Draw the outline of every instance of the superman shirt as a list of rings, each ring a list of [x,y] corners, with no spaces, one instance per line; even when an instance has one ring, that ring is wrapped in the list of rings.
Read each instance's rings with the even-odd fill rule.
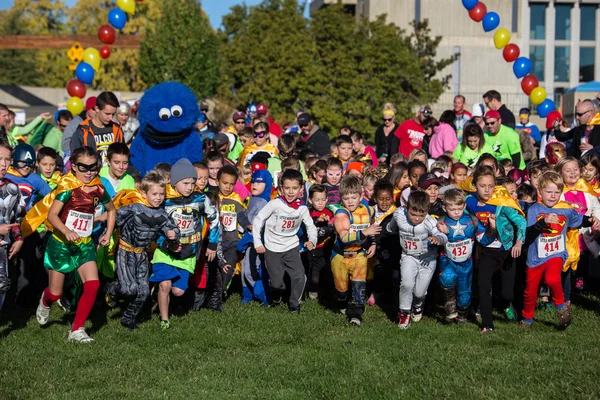
[[[478,205],[478,200],[476,196],[468,196],[466,200],[466,209],[469,214],[475,215],[481,224],[486,228],[488,227],[489,223],[489,217],[496,214],[496,206],[487,204],[482,205]],[[480,232],[476,234],[476,238],[478,242],[485,247],[500,250],[506,250],[498,239],[495,239],[493,242],[489,243],[482,242],[484,234]]]
[[[529,209],[527,221],[527,226],[529,227],[534,225],[549,214],[554,213],[558,215],[559,223],[546,225],[541,234],[537,236],[530,246],[527,255],[526,265],[531,268],[539,266],[551,258],[560,257],[565,262],[568,257],[568,253],[566,249],[566,233],[568,228],[576,228],[582,225],[583,220],[583,216],[573,209],[567,208],[549,208],[540,203],[535,203]]]

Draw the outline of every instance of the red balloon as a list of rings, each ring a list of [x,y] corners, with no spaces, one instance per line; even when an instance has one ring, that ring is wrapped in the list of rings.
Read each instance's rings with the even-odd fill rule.
[[[110,48],[107,46],[103,46],[99,51],[100,56],[104,59],[106,59],[110,56],[111,52]]]
[[[521,87],[524,93],[529,96],[531,94],[532,90],[539,86],[539,82],[537,78],[533,75],[529,74],[524,77],[523,78],[521,82]]]
[[[478,2],[476,6],[469,11],[469,15],[472,20],[476,22],[481,22],[486,14],[487,12],[487,8],[484,3],[480,1],[481,2]]]
[[[74,97],[78,97],[82,99],[85,98],[86,92],[86,87],[84,83],[77,79],[72,79],[67,85],[67,91],[70,96]]]
[[[114,29],[110,25],[106,24],[101,26],[100,27],[98,31],[98,37],[103,43],[108,44],[113,44],[115,41],[116,37],[116,33]]]
[[[518,46],[514,44],[511,43],[504,47],[503,51],[503,55],[504,59],[508,62],[513,62],[518,58],[520,54],[520,50]]]

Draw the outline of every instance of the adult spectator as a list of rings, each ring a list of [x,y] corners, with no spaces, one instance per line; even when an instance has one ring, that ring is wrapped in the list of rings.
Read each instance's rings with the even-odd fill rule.
[[[233,113],[232,120],[233,124],[226,129],[224,133],[228,137],[230,144],[227,158],[228,157],[236,163],[243,148],[243,146],[239,138],[240,131],[246,126],[246,114],[242,111],[237,111]]]
[[[538,127],[530,121],[531,112],[529,108],[521,108],[519,114],[519,124],[515,126],[517,131],[524,131],[528,133],[534,141],[535,146],[539,146],[541,141],[541,133]]]
[[[131,115],[131,107],[128,102],[123,101],[119,106],[117,110],[115,118],[115,122],[120,124],[123,131],[124,141],[126,143],[130,143],[137,132],[140,125],[139,120]]]
[[[73,117],[63,132],[62,143],[62,148],[63,154],[67,155],[71,150],[71,142],[73,135],[81,123],[86,119],[90,119],[94,117],[96,113],[96,96],[91,96],[86,100],[85,107],[85,111]]]
[[[447,151],[453,152],[459,143],[457,138],[457,134],[455,130],[456,115],[453,110],[445,110],[442,114],[438,123],[433,129],[433,133],[429,145],[429,153],[431,157],[436,159],[442,155]]]
[[[0,104],[0,139],[3,139],[8,142],[7,133],[7,126],[10,118],[9,115],[9,109],[6,105],[2,104]]]
[[[124,142],[123,133],[119,124],[112,121],[119,106],[119,102],[116,96],[111,92],[101,92],[96,99],[95,114],[93,118],[88,118],[81,123],[73,135],[71,142],[71,151],[83,146],[87,146],[95,148],[98,152],[104,166],[108,163],[106,156],[108,148],[112,143],[120,142]]]
[[[43,139],[42,145],[45,147],[49,147],[57,151],[57,152],[62,158],[63,154],[61,146],[64,131],[70,122],[73,118],[72,114],[67,110],[60,110],[56,112],[55,117],[56,126],[51,129],[45,136]]]
[[[465,130],[467,126],[471,124],[475,124],[479,126],[484,132],[485,128],[485,122],[483,117],[485,113],[485,108],[483,104],[474,104],[472,110],[472,117],[463,127],[463,131]]]
[[[204,115],[205,119],[206,126],[209,132],[213,134],[217,133],[217,129],[208,116],[209,106],[208,102],[203,101],[198,102],[198,106],[202,114]]]
[[[586,152],[597,146],[600,146],[600,115],[597,115],[592,101],[588,99],[578,103],[576,107],[576,119],[579,125],[571,130],[565,132],[559,131],[555,131],[556,138],[560,141],[563,142],[573,139],[573,143],[567,150],[567,155],[579,158]]]
[[[517,132],[503,124],[500,113],[496,110],[490,110],[485,115],[485,121],[487,129],[485,133],[485,140],[492,150],[492,155],[498,160],[511,160],[514,167],[520,169],[525,169],[525,164],[521,149],[519,136]]]
[[[399,142],[398,137],[393,133],[398,129],[398,125],[395,121],[396,108],[390,103],[385,103],[383,111],[383,121],[381,125],[379,125],[375,133],[375,138],[376,156],[379,162],[379,163],[388,164],[391,157],[398,152]]]
[[[514,115],[501,101],[501,97],[500,93],[494,90],[490,90],[484,94],[483,97],[485,105],[491,110],[498,111],[500,115],[502,120],[502,124],[512,129],[515,129],[516,123]]]
[[[465,104],[466,100],[464,96],[460,94],[456,96],[455,95],[453,105],[454,109],[454,113],[456,117],[455,123],[458,143],[462,140],[462,133],[465,124],[472,118],[472,114],[465,110],[464,109]]]
[[[259,104],[256,109],[256,115],[265,115],[268,119],[269,129],[270,133],[271,133],[278,137],[284,132],[281,128],[270,116],[268,106],[264,104]]]
[[[299,127],[303,135],[302,139],[306,144],[307,148],[320,157],[330,153],[330,141],[328,135],[315,124],[309,114],[305,113],[297,117]]]
[[[425,132],[421,124],[427,118],[432,116],[432,112],[431,107],[427,105],[423,105],[419,109],[416,116],[413,118],[402,122],[399,127],[395,132],[395,133],[399,140],[399,145],[398,152],[403,154],[405,158],[409,158],[413,150],[422,148],[423,139],[425,135]]]

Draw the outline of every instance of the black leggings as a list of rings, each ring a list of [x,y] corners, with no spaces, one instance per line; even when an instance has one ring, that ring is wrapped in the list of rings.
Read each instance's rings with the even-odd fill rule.
[[[503,251],[495,250],[480,246],[479,273],[479,302],[483,328],[493,328],[492,313],[492,296],[491,292],[492,286],[492,279],[496,270],[500,269],[502,287],[501,294],[503,303],[502,308],[507,308],[513,300],[514,293],[515,271],[516,273],[515,262],[509,251]]]

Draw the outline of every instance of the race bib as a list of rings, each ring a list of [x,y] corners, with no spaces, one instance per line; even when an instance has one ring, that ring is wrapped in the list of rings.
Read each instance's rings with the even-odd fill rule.
[[[231,232],[231,231],[235,231],[237,227],[237,214],[234,212],[222,212],[222,222],[224,229],[224,231]]]
[[[193,215],[186,215],[176,212],[172,213],[172,218],[180,231],[180,236],[184,237],[189,236],[193,234],[195,229],[193,222]]]
[[[350,227],[349,231],[350,233],[354,233],[367,229],[369,226],[369,224],[351,224]]]
[[[539,258],[546,258],[565,251],[565,244],[560,235],[555,237],[539,237],[538,242],[537,249]]]
[[[452,243],[447,243],[445,246],[445,253],[447,257],[451,260],[455,262],[463,262],[467,260],[471,257],[472,253],[473,245],[473,240],[469,239]]]
[[[276,232],[281,233],[294,233],[298,230],[300,222],[300,217],[281,216],[281,214],[278,218],[276,228]]]
[[[425,246],[423,242],[420,238],[410,237],[400,239],[401,246],[405,253],[409,255],[415,255],[424,253]]]
[[[74,210],[70,210],[66,221],[65,226],[76,233],[83,238],[91,236],[93,229],[94,214],[78,212]]]

